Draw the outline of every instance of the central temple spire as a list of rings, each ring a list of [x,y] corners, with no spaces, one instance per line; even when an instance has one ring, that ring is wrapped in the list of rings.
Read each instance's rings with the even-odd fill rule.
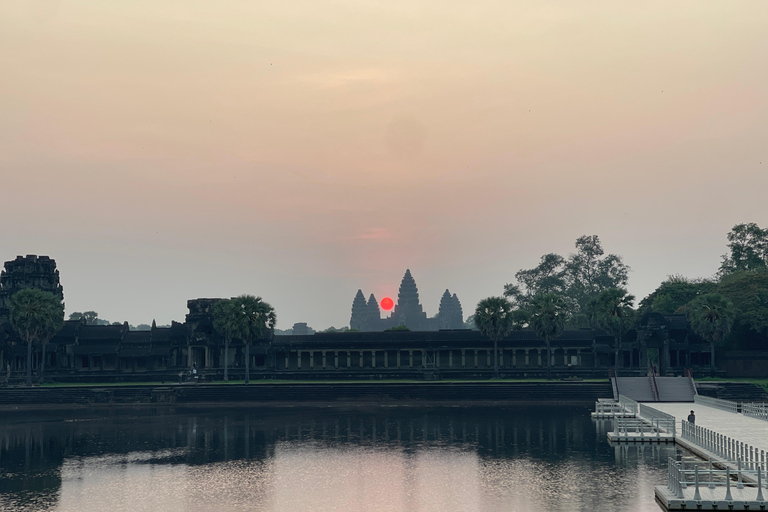
[[[407,269],[401,282],[398,294],[398,302],[392,315],[400,325],[404,325],[413,330],[422,330],[426,321],[426,316],[420,303],[418,289],[409,268]]]

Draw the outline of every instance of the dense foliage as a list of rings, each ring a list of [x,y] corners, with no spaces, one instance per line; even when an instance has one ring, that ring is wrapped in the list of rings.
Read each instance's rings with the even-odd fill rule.
[[[64,305],[61,299],[52,293],[33,288],[29,288],[18,291],[11,297],[10,314],[10,324],[23,340],[27,342],[28,347],[27,354],[27,363],[26,386],[32,386],[32,351],[34,343],[42,343],[42,359],[40,375],[40,381],[44,379],[45,357],[45,351],[47,343],[64,325]]]
[[[629,294],[626,290],[619,288],[611,288],[601,292],[594,302],[594,315],[599,326],[603,328],[606,332],[614,337],[615,343],[615,364],[618,369],[619,363],[619,356],[621,348],[621,341],[624,335],[633,328],[635,321],[635,312],[633,308],[635,297]]]
[[[654,292],[644,298],[640,303],[639,311],[641,315],[647,312],[653,311],[664,314],[684,314],[686,305],[699,296],[708,293],[714,292],[718,286],[714,280],[698,279],[690,279],[677,275],[668,277]]]
[[[245,369],[245,384],[249,383],[250,371],[250,345],[257,340],[265,340],[272,337],[276,323],[276,316],[274,308],[269,304],[263,301],[261,297],[255,297],[251,295],[241,295],[231,300],[233,311],[233,327],[232,336],[243,340],[245,347],[245,356],[246,360]]]
[[[723,256],[723,260],[720,269],[721,274],[726,275],[733,272],[764,270],[768,269],[768,228],[764,229],[753,223],[735,225],[727,235],[729,254]]]
[[[239,326],[238,321],[239,312],[234,301],[230,299],[224,299],[215,304],[213,310],[213,318],[214,328],[222,334],[225,340],[224,361],[224,380],[229,381],[228,367],[229,347],[231,341],[238,331]]]
[[[627,284],[629,268],[618,255],[605,253],[597,235],[585,236],[577,238],[575,244],[576,252],[571,254],[567,258],[553,253],[543,255],[535,268],[518,271],[515,275],[517,283],[504,285],[504,294],[515,306],[518,313],[515,319],[515,328],[522,328],[529,325],[529,307],[535,296],[552,293],[560,296],[567,304],[571,314],[572,328],[594,326],[594,301],[600,292],[612,288],[622,287]]]
[[[530,324],[539,337],[545,340],[547,355],[547,377],[551,378],[551,367],[552,357],[550,340],[562,334],[571,315],[571,310],[570,306],[563,296],[555,293],[541,293],[533,297],[528,308],[530,319]]]
[[[753,223],[735,225],[727,235],[729,253],[724,256],[717,275],[711,278],[693,279],[678,275],[670,276],[639,303],[637,311],[633,308],[634,297],[626,293],[629,268],[617,254],[605,254],[598,236],[582,236],[576,240],[574,253],[566,257],[553,253],[543,255],[535,268],[519,270],[515,275],[515,282],[504,285],[504,295],[513,307],[509,315],[513,329],[534,328],[542,329],[541,302],[534,308],[534,299],[544,296],[557,297],[565,313],[567,328],[601,328],[616,338],[618,351],[621,338],[635,326],[635,322],[649,313],[671,314],[686,314],[693,325],[705,304],[712,301],[712,294],[718,294],[725,302],[719,303],[729,328],[717,331],[715,343],[732,348],[768,350],[768,228],[764,229]],[[699,323],[697,328],[691,327],[701,338],[711,342],[711,337]]]
[[[484,336],[488,337],[494,344],[494,374],[498,378],[498,342],[502,340],[513,328],[512,305],[505,297],[490,297],[480,301],[477,306],[474,316],[474,321],[476,326]]]

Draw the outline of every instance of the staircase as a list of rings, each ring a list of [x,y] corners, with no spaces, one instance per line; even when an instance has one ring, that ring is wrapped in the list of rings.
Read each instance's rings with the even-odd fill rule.
[[[700,394],[711,397],[739,402],[768,402],[768,394],[764,388],[755,384],[743,382],[705,382],[697,382],[697,387]]]
[[[686,377],[655,377],[659,400],[661,402],[694,402],[695,390],[691,379]]]
[[[616,382],[618,393],[639,402],[651,402],[656,401],[651,379],[647,377],[616,377]]]

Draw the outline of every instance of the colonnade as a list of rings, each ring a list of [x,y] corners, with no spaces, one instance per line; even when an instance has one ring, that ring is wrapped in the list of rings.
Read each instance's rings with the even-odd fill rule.
[[[493,349],[478,348],[474,349],[370,349],[329,350],[325,349],[295,349],[275,352],[275,364],[278,370],[320,370],[377,368],[384,369],[419,369],[424,368],[447,369],[472,369],[493,367]],[[546,348],[507,349],[499,349],[499,368],[546,368]],[[552,367],[582,366],[583,349],[578,348],[561,349],[552,349]]]

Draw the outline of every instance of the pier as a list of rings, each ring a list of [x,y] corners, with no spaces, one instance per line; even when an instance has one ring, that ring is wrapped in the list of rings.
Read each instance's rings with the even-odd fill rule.
[[[694,510],[768,510],[766,479],[768,444],[768,404],[740,403],[697,396],[694,403],[652,403],[653,408],[674,418],[677,433],[675,442],[704,459],[703,461],[683,461],[669,460],[668,485],[655,488],[656,498],[665,509],[671,511]],[[691,410],[695,411],[696,425],[687,422],[687,416]]]

